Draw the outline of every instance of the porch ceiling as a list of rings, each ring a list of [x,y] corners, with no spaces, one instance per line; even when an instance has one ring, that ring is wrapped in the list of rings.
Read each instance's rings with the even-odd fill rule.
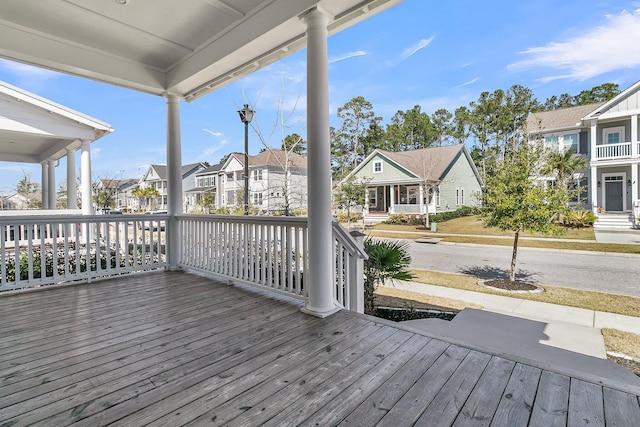
[[[184,0],[179,2],[171,0],[43,0],[36,1],[3,0],[0,4],[0,57],[122,86],[158,95],[168,92],[181,96],[190,101],[286,56],[304,47],[306,43],[305,25],[298,17],[316,5],[330,16],[329,31],[335,33],[402,0]]]

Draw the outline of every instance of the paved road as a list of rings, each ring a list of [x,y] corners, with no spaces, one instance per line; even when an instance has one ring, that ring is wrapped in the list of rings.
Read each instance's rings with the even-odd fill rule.
[[[519,248],[516,273],[518,277],[544,284],[635,296],[640,297],[640,257],[605,256],[600,253],[588,254]],[[430,244],[411,242],[412,267],[448,272],[465,273],[487,278],[508,277],[511,258],[512,247],[473,245],[457,245],[444,243]]]

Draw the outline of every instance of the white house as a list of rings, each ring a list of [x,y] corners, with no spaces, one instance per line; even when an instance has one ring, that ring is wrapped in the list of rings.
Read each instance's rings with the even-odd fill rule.
[[[307,159],[299,154],[278,150],[265,150],[258,154],[248,156],[249,162],[249,205],[255,208],[261,213],[267,213],[302,210],[307,210]],[[218,200],[217,207],[237,207],[243,205],[244,189],[244,154],[232,153],[220,168],[217,188]]]
[[[640,187],[638,182],[640,163],[640,142],[638,127],[638,116],[640,112],[640,81],[607,102],[530,114],[527,121],[528,133],[532,136],[540,136],[548,147],[561,151],[572,150],[587,160],[588,164],[587,168],[575,175],[575,184],[581,189],[576,202],[598,214],[598,227],[610,221],[610,226],[629,227],[640,213]]]
[[[150,165],[148,169],[139,180],[138,185],[142,188],[153,187],[158,191],[159,195],[157,199],[153,201],[154,209],[159,210],[167,210],[168,182],[167,165]],[[182,183],[183,193],[182,200],[183,212],[191,212],[193,200],[187,197],[186,192],[196,187],[196,173],[205,169],[207,167],[202,163],[194,163],[182,166]]]

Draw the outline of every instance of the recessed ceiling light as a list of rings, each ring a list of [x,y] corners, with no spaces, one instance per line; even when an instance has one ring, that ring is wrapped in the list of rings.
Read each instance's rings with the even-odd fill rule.
[[[130,0],[114,0],[117,4],[124,5],[128,4]]]

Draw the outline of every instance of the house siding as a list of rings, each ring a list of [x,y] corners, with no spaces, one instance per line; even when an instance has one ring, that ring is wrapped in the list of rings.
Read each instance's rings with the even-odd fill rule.
[[[635,92],[622,99],[618,102],[610,107],[607,111],[609,113],[627,112],[627,111],[640,109],[640,94],[637,92]]]
[[[368,180],[376,182],[399,182],[409,180],[413,180],[417,179],[403,169],[389,162],[382,156],[376,155],[363,165],[361,169],[355,174],[356,178]],[[378,161],[382,161],[382,171],[379,173],[373,173],[373,164]]]
[[[464,205],[469,206],[479,206],[479,201],[476,194],[481,189],[476,176],[472,168],[465,158],[464,154],[460,152],[449,169],[442,178],[442,182],[440,185],[440,205],[435,207],[437,212],[442,212],[455,210],[462,205],[456,205],[456,189],[464,189]]]

